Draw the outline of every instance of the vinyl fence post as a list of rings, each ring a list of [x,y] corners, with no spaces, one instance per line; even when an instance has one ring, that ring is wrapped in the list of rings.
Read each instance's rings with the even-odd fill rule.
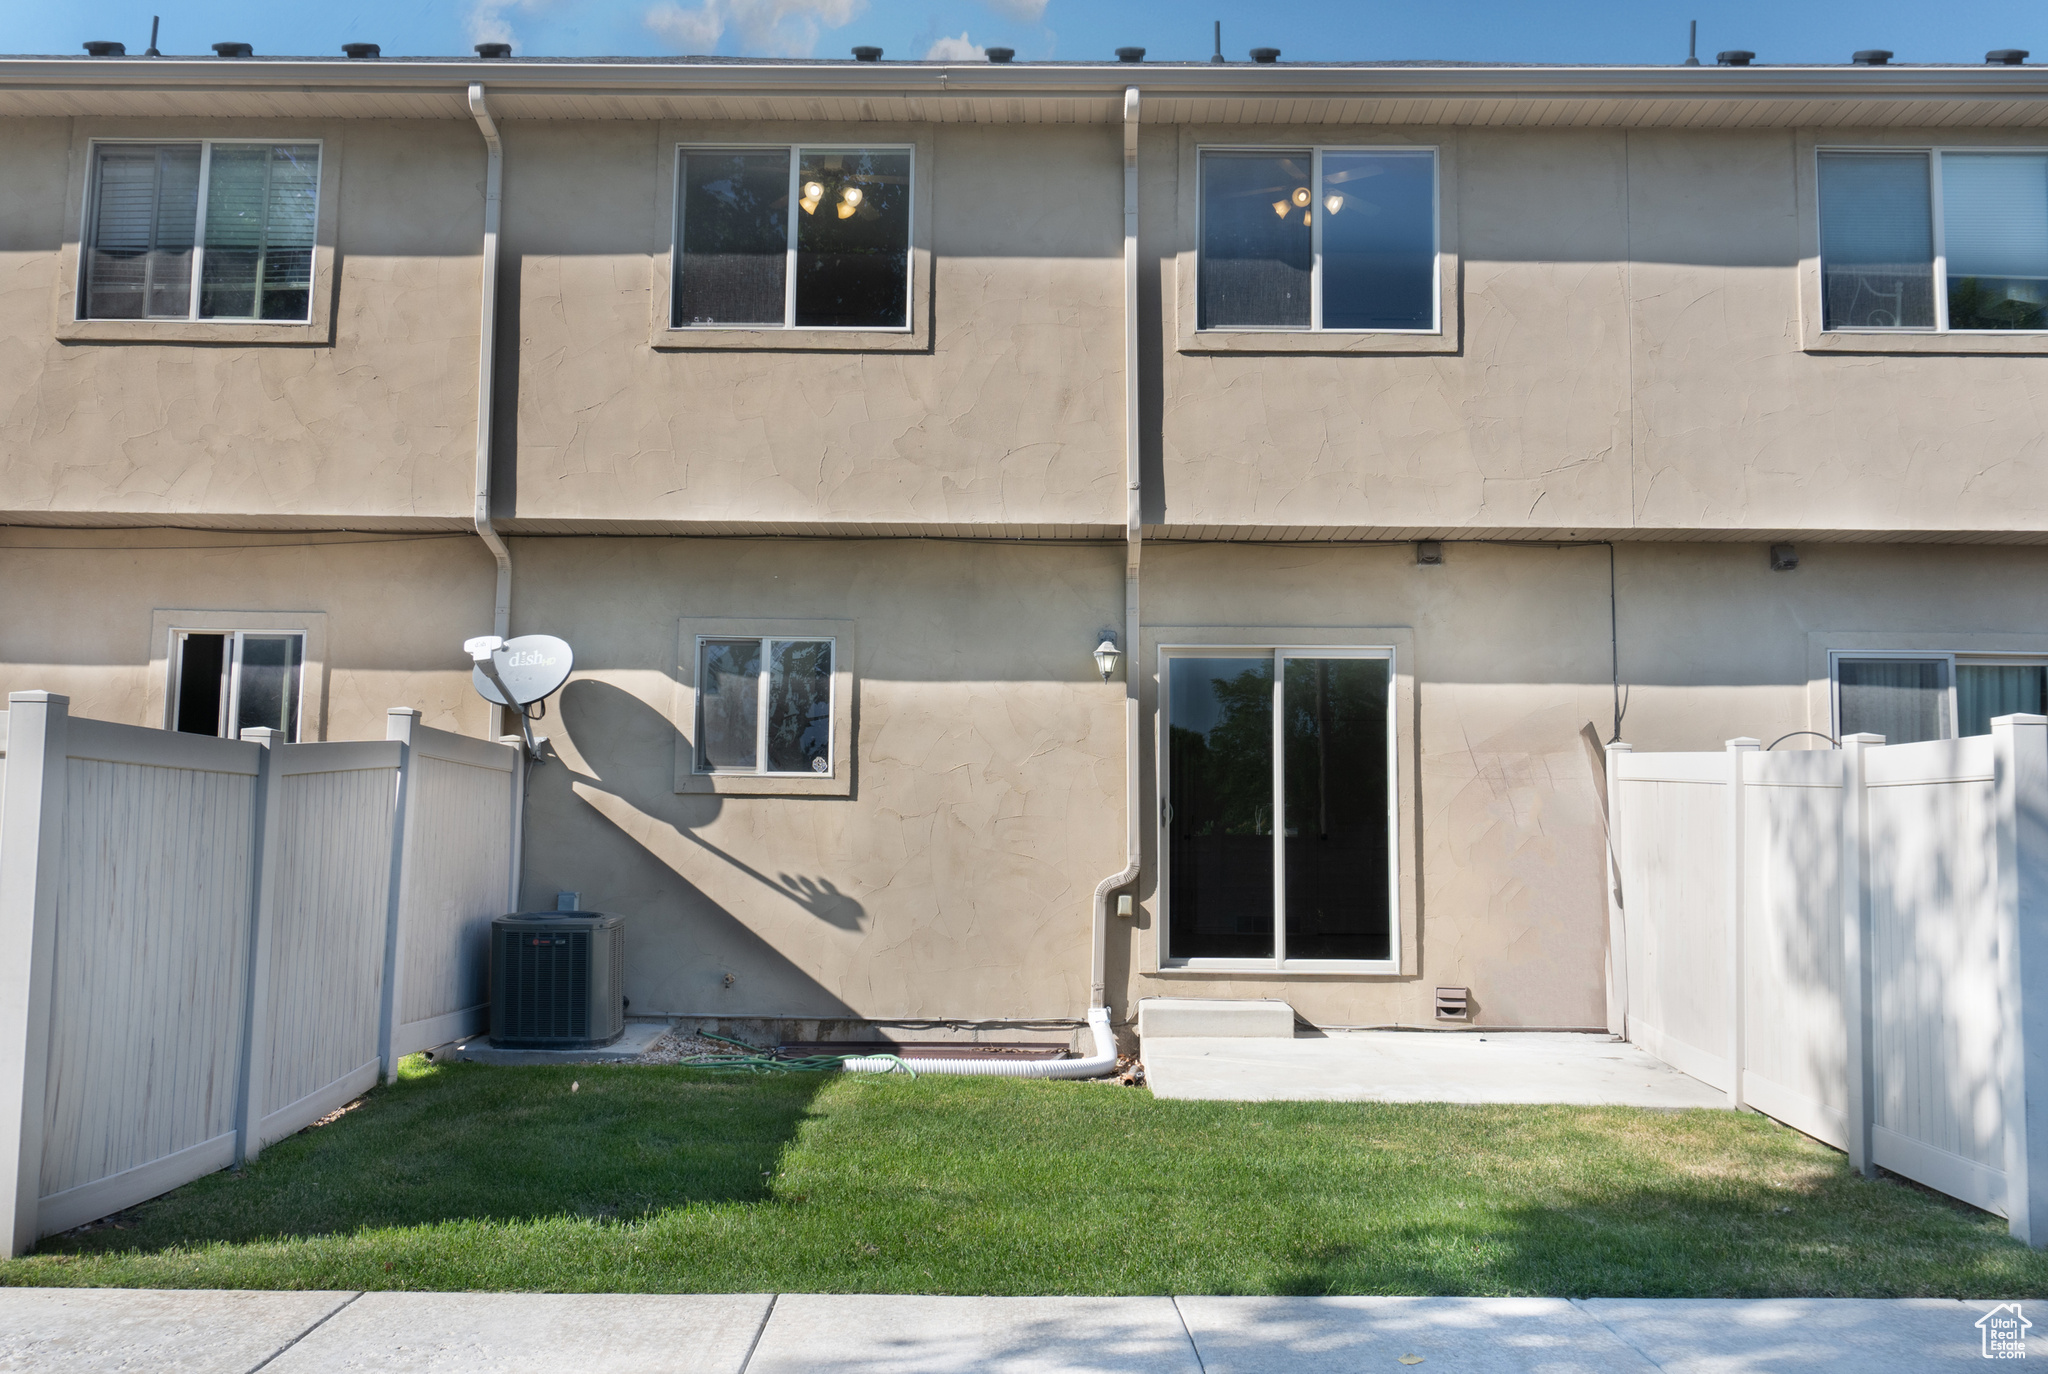
[[[1604,746],[1607,789],[1607,854],[1606,891],[1608,914],[1607,982],[1607,1029],[1616,1039],[1626,1039],[1630,989],[1624,897],[1621,884],[1620,854],[1624,839],[1624,817],[1619,770],[1624,757],[1632,752],[1632,745],[1615,741]]]
[[[255,794],[252,902],[242,1075],[236,1121],[236,1156],[239,1163],[255,1158],[262,1149],[261,1122],[270,1104],[266,1101],[274,1039],[270,977],[277,916],[278,847],[282,790],[278,783],[279,746],[286,742],[282,732],[264,727],[243,729],[241,739],[263,747]]]
[[[2009,715],[1993,719],[1999,953],[2000,1069],[2005,1130],[2006,1209],[2010,1234],[2036,1248],[2048,1247],[2048,996],[2027,999],[2024,989],[2048,980],[2048,715]]]
[[[1728,921],[1726,959],[1728,1026],[1726,1043],[1729,1066],[1728,1106],[1732,1111],[1744,1108],[1743,1080],[1746,1051],[1744,978],[1745,960],[1744,949],[1746,866],[1745,758],[1761,749],[1760,740],[1742,736],[1725,742],[1729,767],[1726,798],[1727,834],[1726,904]]]
[[[411,826],[409,822],[409,798],[414,759],[412,748],[413,732],[420,722],[421,712],[393,707],[387,714],[387,739],[403,743],[396,780],[390,851],[385,960],[379,1028],[379,1053],[382,1077],[387,1084],[395,1081],[398,1056],[395,1052],[399,1025],[403,1014],[404,892]]]
[[[0,1225],[0,1257],[11,1258],[27,1253],[38,1239],[57,898],[67,784],[68,698],[51,692],[10,692],[4,795],[0,795],[0,946],[10,952],[0,963]]]
[[[1840,841],[1839,874],[1846,1090],[1845,1123],[1850,1168],[1868,1179],[1877,1176],[1872,1151],[1874,1084],[1872,1065],[1873,1025],[1871,946],[1872,897],[1866,750],[1884,745],[1883,735],[1860,733],[1842,737],[1842,825]]]

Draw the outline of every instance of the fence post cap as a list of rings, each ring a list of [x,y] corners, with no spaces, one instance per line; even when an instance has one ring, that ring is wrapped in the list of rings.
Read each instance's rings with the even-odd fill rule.
[[[1632,752],[1633,746],[1629,743],[1621,741],[1611,741],[1604,745],[1604,749],[1609,752]]]
[[[270,727],[245,727],[239,736],[242,741],[254,743],[266,748],[270,748],[281,739],[282,732]]]
[[[1752,737],[1737,737],[1726,741],[1726,748],[1730,750],[1755,750],[1763,748],[1760,739]]]
[[[8,694],[9,704],[44,704],[54,707],[68,708],[69,698],[65,695],[42,690],[28,690],[24,691],[13,691]]]
[[[387,716],[398,717],[402,716],[416,720],[420,719],[422,715],[421,710],[410,708],[394,707],[387,710]]]
[[[2013,713],[1992,718],[1990,724],[1995,728],[2001,725],[2014,726],[2035,726],[2048,725],[2048,716],[2025,713]]]
[[[1870,732],[1858,732],[1843,735],[1840,741],[1845,747],[1851,744],[1874,746],[1881,746],[1885,744],[1887,736]]]

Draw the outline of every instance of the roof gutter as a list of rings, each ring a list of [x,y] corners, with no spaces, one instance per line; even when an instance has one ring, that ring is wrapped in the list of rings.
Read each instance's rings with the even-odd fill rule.
[[[1127,64],[856,63],[403,60],[168,58],[0,57],[0,93],[44,89],[69,95],[218,90],[288,94],[443,94],[477,85],[486,74],[500,98],[597,93],[684,96],[698,94],[999,97],[1116,97],[1130,77]],[[2048,95],[2048,66],[1974,66],[1496,66],[1147,63],[1145,84],[1155,98],[1483,97],[1536,99],[1883,100],[1926,98],[2005,100]]]
[[[496,325],[503,158],[502,142],[487,104],[485,88],[480,82],[468,85],[468,104],[487,147],[478,377],[473,523],[476,531],[494,557],[497,570],[492,632],[501,639],[508,637],[512,571],[509,550],[491,522],[492,466]]]

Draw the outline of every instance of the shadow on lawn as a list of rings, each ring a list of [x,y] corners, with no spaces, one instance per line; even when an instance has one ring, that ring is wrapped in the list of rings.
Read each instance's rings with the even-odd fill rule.
[[[781,1153],[807,1117],[826,1076],[812,1074],[736,1079],[697,1070],[635,1066],[499,1067],[447,1063],[372,1093],[356,1111],[272,1145],[246,1168],[214,1174],[124,1214],[114,1225],[48,1238],[40,1249],[81,1253],[146,1252],[171,1246],[334,1234],[461,1221],[528,1221],[559,1217],[605,1222],[630,1221],[675,1208],[766,1202]]]

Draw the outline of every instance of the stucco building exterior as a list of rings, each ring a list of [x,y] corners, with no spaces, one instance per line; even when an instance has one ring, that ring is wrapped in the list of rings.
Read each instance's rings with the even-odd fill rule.
[[[69,694],[75,714],[173,729],[280,723],[307,740],[380,737],[389,706],[473,735],[504,728],[473,690],[462,640],[493,630],[509,560],[508,631],[568,638],[578,669],[539,727],[553,756],[532,777],[523,872],[528,906],[566,890],[629,919],[628,995],[636,1015],[1072,1021],[1099,991],[1122,1019],[1142,996],[1281,997],[1318,1025],[1434,1024],[1437,988],[1468,989],[1471,1025],[1600,1026],[1607,916],[1599,744],[1702,750],[1739,735],[1813,748],[1849,727],[1905,738],[1971,731],[1991,708],[2038,710],[2048,658],[2048,469],[2038,397],[2048,376],[2048,80],[2037,66],[1722,68],[112,58],[0,60],[0,680]]]

